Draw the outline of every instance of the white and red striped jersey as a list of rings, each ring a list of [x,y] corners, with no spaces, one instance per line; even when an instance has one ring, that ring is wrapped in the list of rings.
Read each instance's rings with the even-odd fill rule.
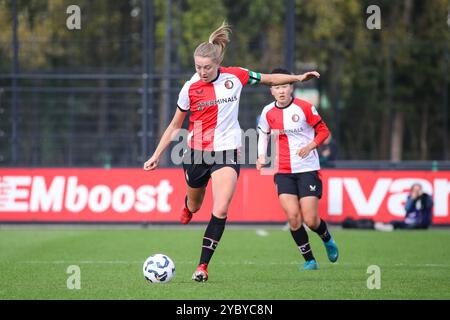
[[[185,83],[179,95],[178,102],[178,108],[182,111],[191,110],[188,140],[188,144],[190,148],[198,150],[221,151],[231,149],[238,149],[241,145],[241,129],[238,120],[239,102],[242,88],[248,84],[255,84],[260,81],[261,75],[243,68],[237,67],[220,67],[217,78],[211,82],[205,82],[201,80],[198,74],[194,74],[190,80]]]
[[[327,127],[316,110],[315,106],[308,102],[300,99],[293,99],[290,104],[284,107],[279,107],[273,102],[264,107],[258,125],[259,130],[266,134],[274,134],[278,136],[276,149],[277,151],[276,158],[278,162],[277,173],[295,173],[313,171],[320,169],[319,157],[316,149],[312,150],[307,157],[302,158],[297,154],[298,150],[312,142],[314,140],[318,146],[328,137],[329,131]],[[264,155],[267,150],[262,150]]]

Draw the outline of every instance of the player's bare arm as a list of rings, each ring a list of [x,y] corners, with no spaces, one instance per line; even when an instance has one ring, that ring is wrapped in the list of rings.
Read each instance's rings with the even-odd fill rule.
[[[144,164],[143,169],[147,171],[153,170],[158,166],[160,157],[161,155],[169,145],[172,140],[176,135],[181,127],[184,120],[186,116],[186,112],[180,111],[182,110],[177,109],[173,118],[171,122],[165,131],[156,149],[153,154]]]
[[[261,74],[261,79],[260,83],[266,85],[273,86],[285,84],[289,84],[297,82],[304,82],[314,78],[320,78],[320,76],[319,72],[315,71],[311,71],[300,75],[276,74]]]

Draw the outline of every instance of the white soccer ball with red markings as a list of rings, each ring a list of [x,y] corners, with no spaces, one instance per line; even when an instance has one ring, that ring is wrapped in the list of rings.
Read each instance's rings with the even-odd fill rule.
[[[175,273],[175,266],[173,261],[167,256],[163,254],[154,254],[146,259],[143,265],[143,271],[144,277],[148,282],[153,283],[166,283],[170,281],[174,277]]]

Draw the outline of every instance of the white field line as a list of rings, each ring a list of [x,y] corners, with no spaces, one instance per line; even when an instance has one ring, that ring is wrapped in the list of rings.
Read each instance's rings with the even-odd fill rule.
[[[48,261],[35,260],[31,261],[24,261],[19,263],[32,264],[62,264],[66,265],[89,264],[143,264],[144,260],[142,261],[109,260],[82,260],[78,261],[72,260],[60,260]],[[291,265],[297,265],[304,262],[299,259],[298,261],[274,262],[269,262],[261,263],[253,261],[245,261],[227,262],[215,261],[214,264],[223,265]],[[450,268],[450,264],[412,264],[400,263],[387,265],[382,263],[380,266],[385,267],[423,267],[446,268]],[[354,263],[347,263],[337,262],[332,265],[347,266],[355,266],[366,267],[366,264]],[[176,264],[189,265],[193,265],[196,263],[193,261],[176,261]]]
[[[262,229],[258,229],[255,231],[258,236],[263,237],[267,237],[269,234],[266,230]]]

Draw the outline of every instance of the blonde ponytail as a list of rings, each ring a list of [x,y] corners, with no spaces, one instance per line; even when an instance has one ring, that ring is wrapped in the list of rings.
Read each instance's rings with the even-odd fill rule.
[[[215,61],[216,63],[220,64],[223,60],[226,46],[230,41],[231,27],[224,21],[221,26],[212,33],[209,38],[208,42],[204,42],[199,45],[196,49],[194,53],[194,57],[197,56],[204,57],[208,57]]]

